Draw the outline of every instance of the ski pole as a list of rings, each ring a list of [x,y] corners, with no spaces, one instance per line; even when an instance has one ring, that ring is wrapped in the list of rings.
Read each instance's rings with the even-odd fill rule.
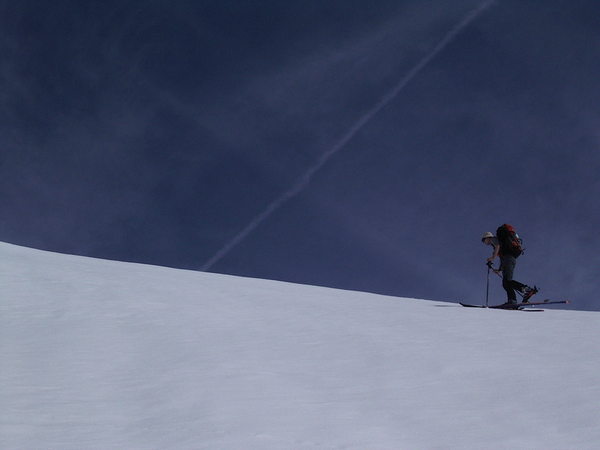
[[[486,307],[488,306],[489,292],[489,291],[490,271],[492,267],[492,263],[490,262],[487,263],[488,268],[487,273],[486,295]]]

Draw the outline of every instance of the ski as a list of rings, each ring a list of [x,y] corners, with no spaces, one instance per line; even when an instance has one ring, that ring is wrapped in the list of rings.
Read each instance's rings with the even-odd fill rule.
[[[495,309],[516,310],[525,310],[522,308],[533,307],[542,305],[559,304],[568,304],[571,302],[568,300],[556,300],[546,299],[542,301],[518,303],[511,305],[502,304],[498,305],[489,305],[491,306],[470,304],[459,302],[462,306],[466,307],[483,308]],[[537,309],[533,310],[540,311],[542,310]]]

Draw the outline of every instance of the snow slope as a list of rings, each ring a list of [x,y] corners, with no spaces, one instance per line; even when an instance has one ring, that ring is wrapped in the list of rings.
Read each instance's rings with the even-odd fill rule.
[[[9,449],[414,449],[454,448],[593,449],[600,443],[600,353],[598,348],[599,312],[547,310],[543,313],[470,309],[447,303],[417,300],[69,256],[0,244],[0,448]]]

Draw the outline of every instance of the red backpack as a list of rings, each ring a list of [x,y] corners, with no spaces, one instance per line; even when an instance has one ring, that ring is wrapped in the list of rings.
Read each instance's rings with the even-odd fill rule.
[[[504,224],[497,228],[496,235],[499,241],[500,249],[500,255],[511,255],[516,258],[522,254],[524,250],[522,246],[522,239],[520,239],[515,229],[512,225],[508,224]]]

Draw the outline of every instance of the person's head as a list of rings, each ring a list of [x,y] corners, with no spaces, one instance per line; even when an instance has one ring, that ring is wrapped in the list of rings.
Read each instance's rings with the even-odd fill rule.
[[[484,233],[481,239],[484,244],[486,245],[490,245],[492,244],[492,240],[494,237],[493,233],[489,232],[485,232],[487,233]]]

